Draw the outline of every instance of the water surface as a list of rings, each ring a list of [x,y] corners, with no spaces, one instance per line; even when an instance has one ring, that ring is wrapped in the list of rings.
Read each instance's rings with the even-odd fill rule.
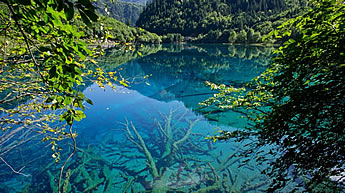
[[[203,111],[198,104],[214,94],[205,84],[205,81],[241,86],[246,82],[262,73],[268,65],[272,48],[253,46],[215,45],[164,45],[146,52],[142,58],[130,54],[121,58],[116,50],[109,50],[105,56],[99,59],[99,65],[108,70],[115,70],[131,83],[129,87],[117,86],[116,92],[109,88],[103,89],[91,83],[82,88],[85,95],[93,101],[94,105],[88,107],[86,111],[87,118],[74,125],[78,133],[77,141],[78,151],[67,165],[64,185],[65,191],[76,192],[201,192],[265,192],[270,179],[260,173],[263,166],[250,159],[243,167],[243,158],[235,156],[246,151],[246,144],[251,141],[239,143],[230,141],[214,143],[204,138],[213,135],[219,129],[244,128],[246,124],[235,112]],[[1,192],[17,192],[18,188],[28,192],[57,192],[56,187],[60,164],[54,164],[49,150],[43,150],[40,141],[31,141],[30,148],[20,148],[10,153],[14,165],[25,165],[23,172],[31,174],[30,178],[12,174],[6,166],[1,165],[0,172]],[[65,144],[63,158],[71,151],[71,145]]]

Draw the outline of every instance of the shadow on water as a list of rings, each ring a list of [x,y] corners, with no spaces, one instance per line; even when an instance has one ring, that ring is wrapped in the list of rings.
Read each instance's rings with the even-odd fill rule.
[[[99,65],[108,70],[116,70],[131,83],[127,89],[118,85],[116,93],[109,89],[104,90],[91,83],[81,88],[86,96],[92,99],[95,105],[89,107],[86,112],[87,118],[76,124],[78,148],[77,153],[67,165],[63,186],[64,192],[265,192],[270,180],[259,172],[266,166],[238,155],[247,151],[250,140],[238,143],[232,141],[215,143],[204,138],[213,135],[217,128],[227,129],[242,128],[247,124],[239,119],[240,115],[233,112],[215,112],[204,115],[197,104],[213,94],[203,81],[207,81],[241,86],[247,81],[263,72],[268,64],[272,48],[253,46],[217,45],[164,45],[144,52],[145,57],[130,55],[120,58],[117,51],[109,50],[105,56],[99,60]],[[1,191],[16,192],[15,187],[23,188],[22,192],[57,192],[57,181],[60,164],[54,164],[49,152],[39,157],[37,149],[19,148],[22,155],[11,153],[12,163],[20,157],[27,167],[24,171],[33,175],[28,178],[15,176],[3,165],[0,169]],[[70,150],[70,145],[64,146],[65,157]],[[28,162],[33,154],[40,161]]]

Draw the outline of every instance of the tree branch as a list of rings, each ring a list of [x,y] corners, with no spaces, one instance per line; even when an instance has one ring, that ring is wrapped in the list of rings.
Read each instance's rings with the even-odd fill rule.
[[[71,139],[72,137],[73,143],[73,150],[72,152],[69,156],[65,161],[63,165],[60,170],[59,178],[58,189],[58,193],[61,193],[61,183],[63,171],[65,166],[69,160],[74,154],[76,151],[76,141],[74,136],[73,135],[72,131],[73,123],[70,125],[69,132]]]
[[[9,164],[0,156],[0,158],[13,172],[17,174],[22,175],[26,177],[32,176],[29,174],[25,174],[21,172],[25,167],[25,166],[20,169],[17,171]]]
[[[27,49],[29,52],[33,62],[39,75],[41,76],[43,82],[45,82],[45,79],[39,68],[39,65],[36,60],[30,48],[30,46],[28,40],[28,39],[21,26],[19,23],[16,15],[11,4],[10,4],[8,0],[6,2],[6,3],[9,9],[13,16],[13,20],[14,19],[16,24],[19,29],[20,32],[23,36]]]

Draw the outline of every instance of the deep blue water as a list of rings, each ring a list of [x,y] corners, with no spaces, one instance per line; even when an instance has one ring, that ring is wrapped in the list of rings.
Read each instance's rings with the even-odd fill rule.
[[[103,89],[94,84],[90,84],[82,88],[85,95],[93,101],[94,105],[89,105],[86,111],[87,118],[75,124],[74,128],[78,133],[77,141],[78,151],[67,165],[66,172],[70,169],[71,174],[65,186],[69,192],[186,192],[201,191],[213,187],[209,192],[264,192],[270,180],[259,172],[265,167],[252,160],[246,163],[244,167],[239,167],[244,158],[233,156],[246,151],[246,142],[238,143],[232,141],[215,143],[205,138],[213,135],[219,129],[243,128],[246,124],[236,112],[213,112],[205,114],[198,104],[212,95],[212,91],[205,85],[205,81],[230,84],[240,86],[264,71],[269,63],[271,48],[247,46],[207,45],[167,45],[156,49],[149,54],[116,64],[111,58],[116,50],[109,50],[106,56],[98,64],[108,70],[114,70],[131,83],[128,87],[118,86],[115,92],[110,88]],[[14,174],[5,166],[0,164],[0,192],[21,192],[26,188],[28,192],[57,192],[50,187],[56,186],[60,164],[53,164],[50,151],[43,148],[38,138],[32,141],[31,149],[25,148],[13,150],[11,163],[17,168],[27,166],[21,171],[31,175],[27,177]],[[70,142],[65,141],[63,160],[71,150]]]

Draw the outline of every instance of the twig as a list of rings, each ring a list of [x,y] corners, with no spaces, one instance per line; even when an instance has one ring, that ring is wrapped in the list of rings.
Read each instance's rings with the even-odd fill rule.
[[[60,170],[59,178],[58,189],[58,193],[61,193],[61,183],[63,171],[66,164],[69,160],[74,154],[76,151],[76,141],[73,135],[72,130],[73,122],[70,126],[69,131],[70,137],[72,138],[73,142],[73,150],[71,154],[69,156],[65,161],[63,165]]]
[[[179,144],[184,142],[184,141],[188,139],[194,126],[199,120],[197,119],[198,120],[193,121],[195,122],[189,121],[189,127],[186,134],[185,133],[184,137],[177,141],[173,143],[173,147],[177,149]]]
[[[158,128],[168,140],[169,137],[168,134],[167,134],[159,122],[157,121]]]
[[[12,14],[16,24],[18,26],[19,30],[23,36],[24,40],[26,44],[26,46],[29,52],[33,62],[36,68],[38,73],[41,77],[43,82],[45,83],[45,79],[39,68],[39,65],[36,60],[30,48],[30,47],[27,36],[25,34],[22,28],[17,19],[17,17],[14,11],[12,6],[11,5],[8,0],[6,2],[6,3],[9,8],[9,9]]]
[[[13,172],[17,174],[22,175],[26,177],[32,176],[29,174],[25,174],[21,172],[25,167],[26,166],[23,167],[17,171],[9,164],[1,157],[0,158]]]
[[[220,179],[216,172],[215,168],[214,168],[210,162],[208,162],[208,166],[209,166],[214,176],[214,179],[215,181],[213,185],[201,188],[193,192],[193,193],[197,193],[212,192],[220,192],[221,186]]]
[[[128,191],[128,190],[132,184],[135,178],[131,178],[125,185],[125,186],[122,192],[125,193],[129,192]]]
[[[218,177],[217,173],[215,169],[210,162],[206,163],[208,164],[214,176],[216,182],[220,181],[219,180],[219,175]]]
[[[7,27],[3,30],[5,30],[4,39],[4,51],[3,62],[5,63],[7,52],[6,54],[7,49],[7,45],[6,40],[7,42],[7,31],[8,29],[11,25],[11,14],[9,14],[9,21]],[[3,67],[5,66],[1,66],[0,73],[3,72]]]

